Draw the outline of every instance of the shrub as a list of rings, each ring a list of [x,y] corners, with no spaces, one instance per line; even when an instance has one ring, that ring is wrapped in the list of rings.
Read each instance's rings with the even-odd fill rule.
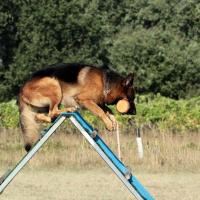
[[[12,101],[5,103],[0,103],[0,127],[9,128],[14,128],[18,127],[19,121],[19,117],[18,108],[16,104],[16,101],[12,100]]]
[[[114,105],[110,107],[116,117],[117,121],[122,125],[126,127],[131,126],[143,126],[154,127],[159,129],[163,131],[169,130],[174,132],[178,132],[180,133],[190,131],[200,131],[200,97],[192,98],[188,100],[175,100],[158,95],[148,95],[138,96],[136,99],[137,116],[122,115],[117,112]],[[10,128],[14,128],[18,127],[19,121],[18,122],[19,117],[18,110],[15,100],[14,102],[13,100],[7,103],[0,103],[0,127]],[[104,127],[103,122],[97,117],[92,114],[87,110],[81,110],[81,115],[94,127]],[[64,124],[63,128],[72,128],[69,122]]]

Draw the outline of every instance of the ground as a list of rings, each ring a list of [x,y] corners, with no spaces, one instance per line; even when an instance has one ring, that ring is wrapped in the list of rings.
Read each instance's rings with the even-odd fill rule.
[[[1,195],[1,200],[74,200],[124,200],[135,199],[110,169],[104,168],[101,169],[83,170],[52,169],[40,170],[29,169],[25,168],[14,179]],[[200,174],[187,172],[169,173],[166,172],[162,173],[148,173],[136,172],[136,176],[151,193],[155,198],[157,200],[175,200],[179,199],[184,200],[200,200]],[[1,169],[1,175],[3,172]]]

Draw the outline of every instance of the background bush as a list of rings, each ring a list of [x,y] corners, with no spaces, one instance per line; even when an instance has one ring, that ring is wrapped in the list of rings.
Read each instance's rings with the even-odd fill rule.
[[[61,62],[79,62],[107,67],[109,67],[124,74],[134,71],[137,78],[136,82],[139,92],[148,92],[159,93],[165,96],[177,99],[182,98],[196,96],[200,95],[200,20],[200,2],[196,0],[184,1],[186,0],[124,0],[122,1],[110,0],[105,1],[95,0],[90,1],[86,0],[75,1],[53,0],[37,1],[33,0],[26,1],[16,0],[2,0],[0,6],[0,101],[11,100],[17,95],[19,88],[32,72],[44,67],[46,65]]]
[[[0,103],[0,127],[5,128],[15,128],[19,126],[19,115],[18,108],[16,104],[16,101],[12,100],[12,101],[5,103]]]
[[[121,126],[134,128],[141,126],[148,128],[155,128],[161,131],[168,130],[175,133],[184,133],[188,131],[197,132],[200,130],[200,97],[191,98],[190,100],[175,100],[157,95],[156,96],[152,94],[153,95],[137,96],[137,116],[121,115],[116,111],[114,106],[110,107],[115,115]],[[16,105],[15,101],[11,101],[7,103],[0,103],[0,127],[9,128],[15,128],[19,126],[18,118],[19,118],[17,105]],[[81,112],[82,116],[94,127],[104,127],[103,123],[96,117],[86,110]],[[72,126],[67,122],[63,127],[65,129],[69,129],[74,130]]]

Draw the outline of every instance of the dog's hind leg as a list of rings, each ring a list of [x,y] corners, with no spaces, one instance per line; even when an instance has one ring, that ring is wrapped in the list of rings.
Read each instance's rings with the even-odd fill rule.
[[[52,115],[55,117],[59,115],[64,112],[74,112],[78,109],[75,107],[65,107],[67,108],[58,109],[53,112]]]
[[[51,117],[48,116],[42,113],[37,113],[39,114],[36,114],[35,118],[37,121],[50,123],[51,121]]]
[[[54,117],[54,113],[58,110],[58,105],[60,104],[62,97],[62,93],[61,88],[59,83],[56,79],[47,77],[39,79],[34,79],[29,82],[25,84],[21,91],[20,96],[20,119],[22,126],[22,132],[24,140],[26,150],[29,151],[34,143],[39,139],[38,128],[37,129],[38,123],[35,121],[50,122],[52,121],[50,120]],[[44,113],[48,112],[48,114],[47,115]]]
[[[59,115],[64,112],[72,112],[76,111],[76,108],[74,107],[69,107],[61,109],[58,109],[58,104],[56,104],[50,107],[48,115],[43,114],[45,113],[40,113],[36,114],[36,120],[38,121],[45,122],[49,123]]]
[[[47,115],[46,115],[43,113],[37,113],[35,117],[37,121],[50,123],[52,120],[53,119],[59,115],[60,113],[58,107],[60,101],[54,102],[55,101],[50,101],[49,111]]]

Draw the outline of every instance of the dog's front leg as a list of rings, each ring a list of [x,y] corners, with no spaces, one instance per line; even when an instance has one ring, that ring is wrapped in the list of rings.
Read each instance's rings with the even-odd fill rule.
[[[83,100],[79,101],[79,103],[89,110],[94,114],[101,118],[102,120],[105,124],[107,129],[111,131],[115,129],[115,126],[112,121],[108,116],[94,101],[90,100]]]
[[[115,130],[117,126],[117,121],[114,115],[108,112],[106,113],[109,118],[112,122],[114,127]]]
[[[116,130],[117,125],[117,121],[114,115],[113,114],[112,110],[105,105],[104,105],[101,107],[112,122]]]

